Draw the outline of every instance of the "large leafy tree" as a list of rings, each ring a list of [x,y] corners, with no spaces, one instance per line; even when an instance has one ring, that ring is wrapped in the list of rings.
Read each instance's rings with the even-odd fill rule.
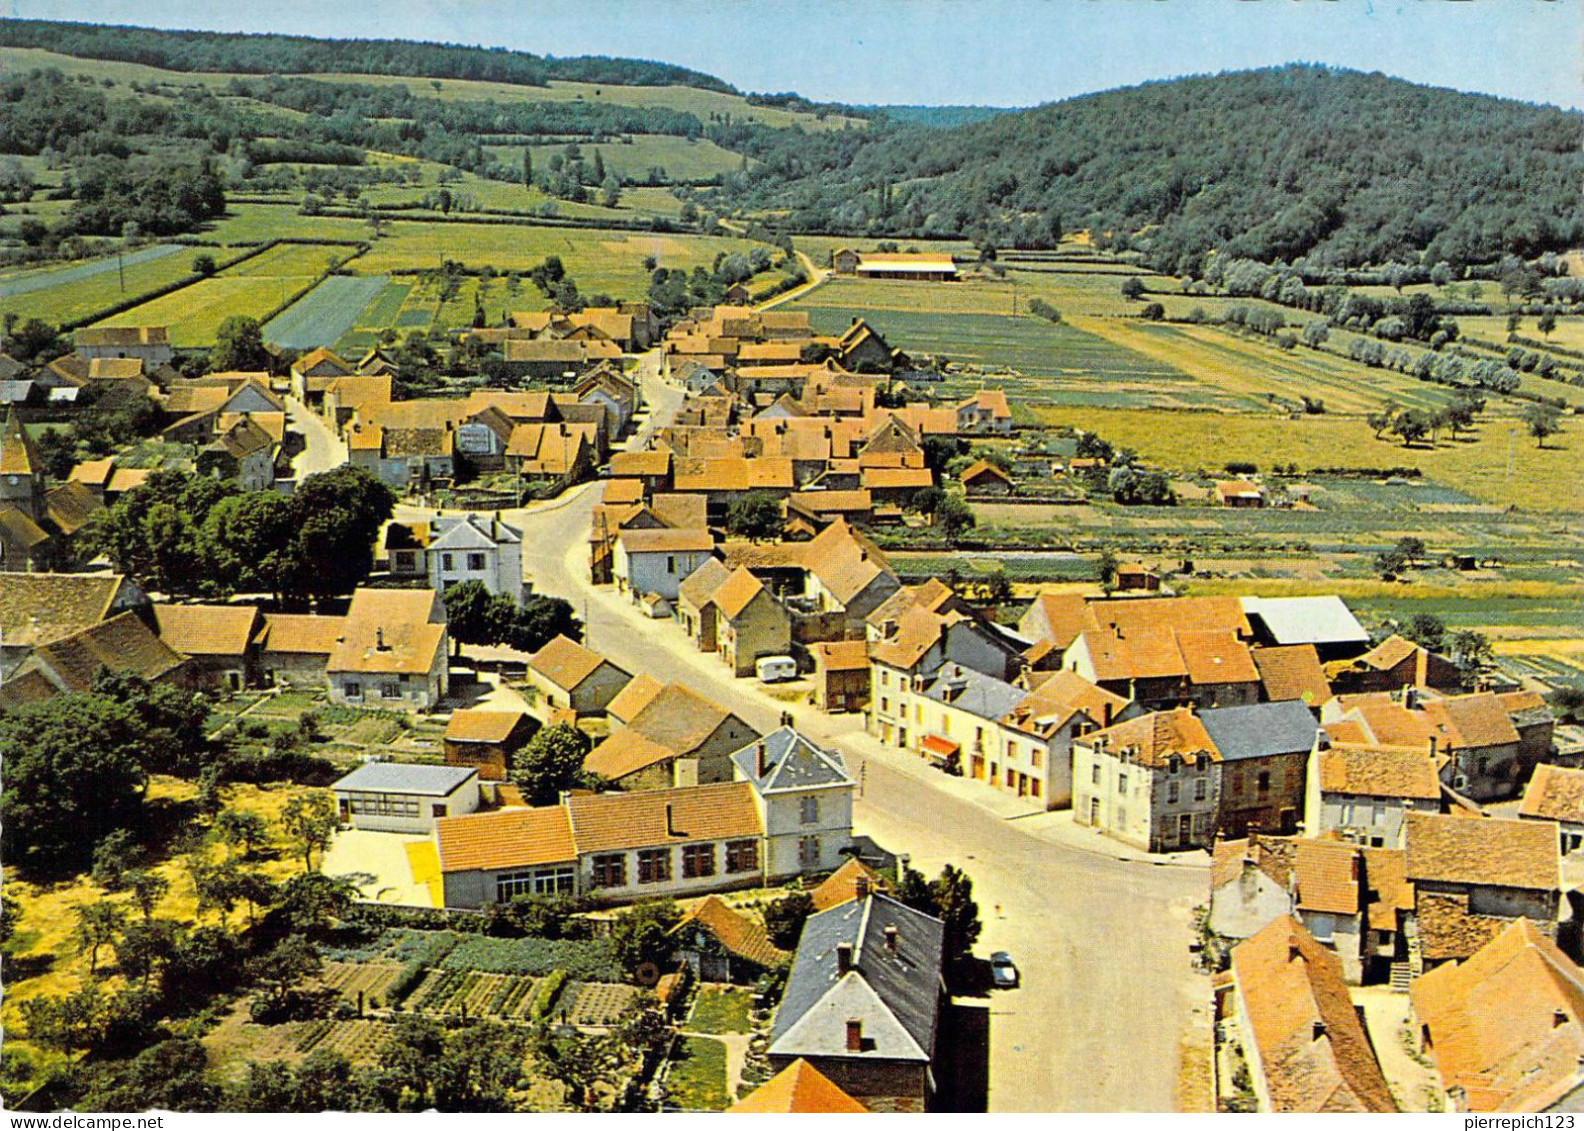
[[[12,865],[52,872],[86,865],[97,843],[113,831],[136,825],[140,815],[146,763],[151,760],[147,731],[133,707],[98,695],[68,695],[0,714],[0,765],[4,765],[4,785],[0,800],[0,850]]]
[[[300,594],[315,597],[349,593],[372,569],[375,540],[382,525],[390,519],[397,499],[391,489],[361,468],[345,466],[306,478],[292,497],[292,510],[297,532],[292,551],[294,568],[289,588]]]
[[[216,330],[216,339],[209,356],[210,369],[217,372],[242,371],[268,371],[272,358],[263,341],[261,324],[255,318],[244,315],[234,315],[225,319]]]
[[[590,738],[575,726],[560,723],[540,730],[516,757],[512,773],[513,779],[530,805],[550,805],[556,802],[561,791],[587,784],[582,765],[591,747]]]
[[[784,522],[780,501],[769,492],[751,491],[735,501],[728,508],[725,520],[727,530],[736,535],[756,541],[772,539],[780,535]]]

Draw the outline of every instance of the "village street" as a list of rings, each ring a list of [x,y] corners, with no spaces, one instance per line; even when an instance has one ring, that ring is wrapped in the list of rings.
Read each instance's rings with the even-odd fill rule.
[[[673,622],[648,620],[609,587],[593,587],[586,560],[590,514],[604,487],[598,482],[579,486],[556,501],[502,515],[524,531],[524,573],[536,592],[568,599],[588,625],[588,645],[628,670],[691,684],[763,731],[776,727],[781,711],[791,710],[801,730],[842,752],[863,788],[855,810],[856,830],[931,875],[950,862],[970,873],[985,924],[978,952],[1007,949],[1020,966],[1024,986],[991,997],[990,1110],[1173,1110],[1181,1035],[1191,1023],[1203,1025],[1209,985],[1190,967],[1191,911],[1207,897],[1205,869],[1187,862],[1154,863],[1074,826],[1063,814],[1034,815],[980,784],[947,777],[864,733],[861,715],[834,716],[772,698],[754,681],[733,679],[715,657],[694,652]],[[658,379],[646,358],[644,392],[651,411],[634,446],[674,413],[682,394]]]

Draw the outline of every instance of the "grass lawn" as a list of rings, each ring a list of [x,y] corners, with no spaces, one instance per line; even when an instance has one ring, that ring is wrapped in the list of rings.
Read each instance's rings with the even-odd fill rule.
[[[746,988],[709,985],[700,988],[694,1010],[687,1027],[698,1032],[711,1034],[748,1033],[753,1029],[748,1017],[752,1002],[752,992]]]
[[[1298,418],[1236,414],[1120,409],[1079,409],[1039,406],[1033,412],[1043,423],[1074,426],[1094,431],[1116,445],[1135,449],[1145,461],[1178,471],[1221,468],[1228,460],[1248,460],[1265,469],[1274,463],[1296,463],[1301,469],[1406,466],[1419,468],[1429,479],[1490,502],[1546,512],[1584,512],[1584,481],[1577,476],[1579,425],[1564,419],[1563,430],[1540,449],[1513,420],[1486,417],[1475,434],[1453,442],[1444,436],[1437,445],[1409,448],[1389,439],[1377,440],[1362,419],[1327,415]],[[1518,431],[1512,438],[1513,474],[1508,480],[1509,428]]]
[[[705,1037],[685,1037],[680,1043],[666,1080],[670,1103],[687,1110],[721,1111],[732,1101],[726,1090],[726,1048],[721,1042]]]

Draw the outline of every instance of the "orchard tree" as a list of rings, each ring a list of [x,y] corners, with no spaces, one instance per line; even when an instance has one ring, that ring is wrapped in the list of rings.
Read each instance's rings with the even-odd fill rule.
[[[306,872],[314,871],[313,856],[315,851],[322,853],[329,845],[339,824],[335,803],[328,792],[316,791],[308,794],[301,794],[288,801],[281,811],[281,823],[288,840],[302,852]]]
[[[1559,410],[1550,404],[1531,403],[1525,406],[1521,418],[1531,436],[1536,438],[1538,447],[1544,448],[1546,439],[1560,431]]]

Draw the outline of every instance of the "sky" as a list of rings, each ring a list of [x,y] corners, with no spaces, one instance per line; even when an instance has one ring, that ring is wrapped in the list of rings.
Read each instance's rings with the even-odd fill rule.
[[[552,55],[600,54],[655,59],[711,73],[748,92],[795,91],[811,99],[849,103],[1024,106],[1155,79],[1304,61],[1381,72],[1424,83],[1584,109],[1584,4],[1577,0],[750,0],[339,0],[271,0],[269,4],[219,5],[212,0],[0,0],[14,16],[213,30],[270,31],[343,38],[403,38],[499,46]]]

